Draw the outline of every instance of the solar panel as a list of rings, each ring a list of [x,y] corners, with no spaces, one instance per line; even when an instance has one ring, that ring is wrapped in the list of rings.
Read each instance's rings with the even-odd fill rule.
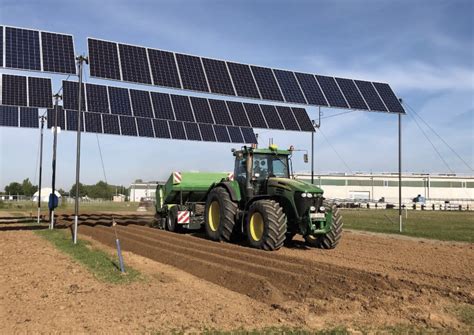
[[[336,78],[336,80],[347,101],[352,109],[369,110],[363,98],[359,92],[354,82],[350,79],[340,78]]]
[[[211,124],[207,124],[201,123],[199,125],[200,131],[202,138],[203,141],[214,142],[216,142],[216,137],[214,133],[213,127]]]
[[[77,110],[78,106],[78,82],[68,81],[63,81],[63,105],[66,110]],[[82,100],[81,104],[82,106],[82,110],[86,110],[85,105],[84,83],[82,86]]]
[[[86,112],[88,113],[84,113],[84,117],[85,129],[86,132],[97,133],[103,133],[102,124],[101,114],[97,113],[92,113]]]
[[[241,131],[239,127],[227,126],[227,127],[231,142],[236,143],[244,143],[244,140]]]
[[[266,125],[265,119],[259,105],[257,104],[248,103],[244,103],[244,106],[246,111],[252,127],[259,128],[268,128],[267,123]]]
[[[92,84],[86,83],[87,106],[87,110],[90,112],[106,113],[110,113],[109,103],[108,99],[107,86]]]
[[[304,73],[295,73],[296,76],[301,88],[302,89],[308,103],[310,104],[322,106],[328,106],[327,102],[314,76],[315,75]]]
[[[162,119],[175,120],[172,103],[169,94],[154,92],[150,92],[155,115],[156,118]]]
[[[189,99],[187,96],[175,95],[171,95],[171,98],[175,115],[177,120],[184,121],[195,122],[194,118],[193,113]]]
[[[78,112],[76,111],[70,110],[66,110],[66,130],[71,131],[77,131],[78,127]],[[85,130],[84,129],[83,122],[83,116],[84,112],[82,112],[81,115],[81,131]]]
[[[211,124],[214,123],[211,110],[207,99],[195,97],[190,97],[191,102],[195,117],[196,118],[196,122],[203,123],[207,123]]]
[[[155,137],[153,129],[152,119],[142,118],[136,118],[139,136],[144,137]]]
[[[208,99],[214,119],[216,124],[227,125],[231,125],[233,124],[228,111],[225,101],[220,100]]]
[[[299,131],[300,129],[298,124],[294,116],[290,107],[282,106],[276,106],[278,113],[283,124],[286,130],[292,130]]]
[[[11,68],[20,69],[41,71],[40,46],[39,35],[38,31],[17,28],[9,27],[5,27],[5,66]]]
[[[130,102],[129,92],[127,88],[111,87],[109,85],[108,90],[111,113],[121,115],[132,115],[131,103]]]
[[[129,116],[119,116],[121,133],[122,135],[133,136],[137,136],[137,128],[135,120],[136,118]]]
[[[147,84],[151,84],[150,69],[147,56],[146,49],[142,47],[132,46],[131,45],[119,44],[120,60],[122,75],[123,80],[126,81]]]
[[[334,78],[325,76],[316,75],[317,80],[319,83],[326,97],[328,102],[331,107],[336,107],[349,108]]]
[[[228,131],[226,126],[218,125],[213,125],[215,135],[216,135],[217,142],[231,142]]]
[[[20,127],[27,128],[39,128],[39,119],[38,110],[37,108],[33,108],[21,107],[20,110]]]
[[[23,76],[20,76],[4,74],[2,76],[2,105],[23,106],[27,106],[27,78]]]
[[[28,87],[29,101],[28,105],[31,107],[48,108],[52,108],[52,97],[53,93],[52,92],[51,79],[47,78],[28,77]]]
[[[277,78],[280,87],[286,101],[287,102],[300,103],[305,104],[307,103],[293,72],[281,70],[274,70],[275,77]]]
[[[371,82],[365,81],[355,80],[355,83],[359,89],[366,102],[371,110],[382,111],[387,111],[387,110],[384,104]]]
[[[198,125],[197,123],[192,123],[184,122],[185,129],[186,131],[188,141],[189,140],[202,141],[201,136]]]
[[[208,86],[202,65],[199,57],[181,54],[176,54],[176,58],[183,86],[186,89],[198,91],[209,92]]]
[[[102,114],[103,128],[105,134],[111,134],[120,135],[120,131],[119,116],[115,115],[106,114]]]
[[[315,131],[312,123],[305,109],[301,108],[297,108],[293,107],[291,109],[297,122],[302,132],[303,131],[311,131],[311,132]]]
[[[3,47],[3,40],[4,32],[3,34],[4,27],[2,26],[0,26],[0,42],[1,40],[0,47],[0,67],[2,67],[4,66],[3,61],[3,56],[4,52]]]
[[[48,109],[47,112],[47,128],[53,128],[56,121],[58,127],[64,130],[66,129],[65,124],[66,123],[65,112],[62,106],[58,106],[57,109],[57,122],[56,119],[56,109]]]
[[[94,77],[109,79],[121,80],[119,60],[118,52],[116,43],[98,40],[89,38],[88,41],[88,48],[90,64],[89,65],[90,71],[90,75]]]
[[[159,138],[171,138],[170,130],[169,129],[168,123],[166,120],[154,119],[153,120],[153,125],[155,132],[156,137]]]
[[[231,76],[232,78],[237,95],[243,97],[247,97],[260,99],[260,95],[255,82],[251,71],[249,66],[243,64],[228,62],[226,62]]]
[[[180,78],[178,74],[177,67],[173,53],[165,51],[152,49],[148,49],[148,53],[150,64],[154,85],[177,88],[181,88]]]
[[[405,113],[405,111],[398,99],[388,84],[383,83],[379,83],[373,82],[374,86],[390,112],[397,113]]]
[[[19,107],[8,106],[4,106],[0,105],[0,126],[18,127],[19,121],[18,111]]]
[[[75,54],[74,51],[73,39],[71,35],[57,34],[58,33],[41,32],[41,40],[43,63],[43,71],[70,74],[76,74]]]
[[[239,126],[244,126],[249,127],[250,125],[249,121],[242,103],[240,102],[231,101],[227,101],[228,110],[229,110],[234,125]]]
[[[233,85],[229,74],[227,68],[226,63],[223,61],[205,58],[202,58],[202,60],[207,77],[211,92],[214,93],[229,95],[235,95]]]
[[[150,118],[154,118],[153,110],[149,92],[145,91],[130,89],[130,94],[133,110],[134,116],[137,116]]]
[[[241,128],[242,136],[243,134],[244,143],[257,144],[258,142],[255,134],[252,128]]]
[[[269,105],[265,105],[261,104],[260,107],[265,118],[268,128],[275,129],[285,129],[281,121],[278,113],[275,107],[276,106]]]
[[[185,129],[183,123],[184,122],[176,121],[168,121],[169,126],[172,139],[181,139],[186,140],[186,136]]]
[[[261,67],[255,66],[251,66],[252,71],[255,79],[257,83],[260,93],[263,99],[279,101],[284,101],[279,88],[276,80],[273,73],[272,69],[268,68]]]

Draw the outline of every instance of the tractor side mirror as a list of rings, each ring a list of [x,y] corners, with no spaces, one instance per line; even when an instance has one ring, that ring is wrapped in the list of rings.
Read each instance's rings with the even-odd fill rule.
[[[304,163],[308,163],[309,159],[308,161],[308,154],[304,154],[303,159],[304,159]]]

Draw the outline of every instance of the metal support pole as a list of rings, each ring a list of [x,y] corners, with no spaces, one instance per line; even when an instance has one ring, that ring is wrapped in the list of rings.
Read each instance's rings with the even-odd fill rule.
[[[38,200],[37,219],[37,223],[40,224],[41,206],[41,198],[42,178],[42,168],[43,148],[43,142],[44,134],[43,136],[44,128],[44,123],[46,118],[42,115],[40,118],[41,125],[40,136],[40,152],[39,173],[38,194]]]
[[[52,170],[52,190],[53,198],[55,194],[56,172],[56,165],[57,143],[57,138],[58,116],[58,106],[59,100],[61,96],[57,94],[53,96],[55,100],[54,113],[54,126],[53,147]],[[50,211],[50,224],[49,228],[54,230],[54,217],[55,213],[54,206]]]
[[[80,166],[80,154],[82,119],[82,88],[83,66],[84,62],[88,64],[88,59],[81,55],[76,58],[78,65],[79,77],[78,84],[78,109],[77,124],[78,122],[77,131],[77,144],[76,167],[76,186],[75,209],[74,224],[73,243],[77,244],[78,219],[79,213],[79,198]]]
[[[401,233],[403,231],[402,212],[402,161],[401,157],[402,151],[402,141],[401,120],[401,115],[399,112],[398,117],[398,163],[399,185],[399,229]]]
[[[314,136],[315,130],[311,132],[311,184],[314,184]],[[313,119],[312,121],[313,127],[315,123],[315,122]]]

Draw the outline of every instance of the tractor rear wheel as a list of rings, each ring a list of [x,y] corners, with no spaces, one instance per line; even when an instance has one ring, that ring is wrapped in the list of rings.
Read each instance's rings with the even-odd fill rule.
[[[247,238],[249,243],[252,247],[269,251],[273,250],[277,250],[281,248],[285,241],[287,229],[287,220],[283,210],[277,202],[272,200],[258,200],[251,204],[247,217]]]
[[[329,232],[325,234],[319,235],[309,235],[305,237],[306,245],[323,249],[334,249],[340,241],[342,234],[342,230],[343,224],[341,215],[339,210],[335,204],[330,205],[328,204],[324,204],[325,207],[331,207],[332,213],[332,217],[331,228]]]
[[[236,203],[232,201],[227,190],[222,187],[216,187],[210,191],[206,199],[205,216],[205,231],[209,239],[216,241],[230,241],[235,224],[235,219],[238,207]]]

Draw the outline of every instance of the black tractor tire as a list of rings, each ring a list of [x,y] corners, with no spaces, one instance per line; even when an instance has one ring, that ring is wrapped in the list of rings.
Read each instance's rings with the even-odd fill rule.
[[[339,208],[334,204],[327,204],[327,203],[323,205],[326,207],[331,207],[332,213],[332,219],[331,228],[329,232],[325,234],[319,235],[309,235],[305,237],[306,244],[311,247],[314,247],[322,249],[334,249],[340,241],[342,235],[343,229],[343,223]]]
[[[282,208],[275,200],[258,200],[251,204],[248,212],[246,225],[247,235],[247,239],[251,247],[271,251],[280,249],[283,245],[285,241],[287,230],[287,218]]]
[[[227,190],[222,187],[216,187],[209,192],[206,200],[204,224],[207,237],[212,240],[217,241],[230,241],[235,225],[236,216],[238,209],[237,203],[233,202]]]

